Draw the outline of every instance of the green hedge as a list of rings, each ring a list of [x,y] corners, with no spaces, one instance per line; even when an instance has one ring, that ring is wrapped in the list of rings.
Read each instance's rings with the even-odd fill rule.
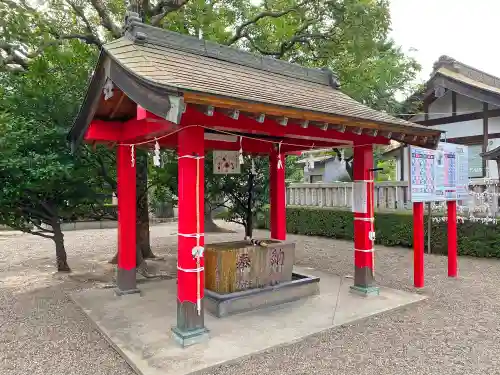
[[[353,212],[337,209],[298,207],[287,207],[287,233],[325,237],[349,240],[353,240],[354,233],[353,226]],[[488,225],[466,221],[468,222],[458,224],[458,249],[459,255],[463,255],[479,257],[500,257],[500,225]],[[377,212],[375,216],[376,243],[387,246],[413,247],[413,219],[411,213],[399,213]],[[447,254],[447,223],[433,223],[431,230],[431,252],[438,254]],[[259,227],[263,229],[269,229],[269,211],[265,210],[258,223]],[[424,225],[426,233],[425,242],[427,249],[427,218],[426,216]]]

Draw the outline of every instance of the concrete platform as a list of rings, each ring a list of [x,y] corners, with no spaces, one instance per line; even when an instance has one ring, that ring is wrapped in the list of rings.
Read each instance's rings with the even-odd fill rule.
[[[294,271],[320,277],[320,294],[286,304],[244,313],[219,319],[207,313],[205,317],[205,323],[210,332],[210,338],[208,342],[183,349],[173,340],[170,327],[176,323],[176,280],[170,280],[154,282],[140,286],[142,294],[116,297],[111,289],[92,289],[72,295],[73,300],[81,307],[110,343],[126,360],[137,373],[143,375],[181,375],[190,374],[247,356],[275,346],[285,345],[322,331],[347,323],[422,300],[424,296],[381,287],[380,296],[366,298],[348,292],[353,280],[338,277],[306,268],[295,267]]]

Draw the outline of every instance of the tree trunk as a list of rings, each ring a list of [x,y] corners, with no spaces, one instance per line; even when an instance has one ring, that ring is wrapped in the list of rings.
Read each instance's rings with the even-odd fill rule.
[[[252,210],[253,204],[253,197],[254,181],[254,177],[253,173],[250,173],[248,179],[248,185],[247,183],[248,188],[247,193],[248,191],[247,203],[246,207],[245,232],[245,238],[252,238],[253,232],[253,214]]]
[[[209,203],[205,201],[204,206],[204,229],[205,233],[214,232],[220,232],[221,228],[215,224],[214,219],[213,221],[212,209]]]
[[[148,156],[146,152],[137,153],[137,178],[136,182],[137,198],[137,220],[136,231],[137,235],[136,240],[136,244],[142,254],[142,259],[156,258],[151,249],[150,242],[149,221],[148,189],[147,191],[148,183],[147,169],[148,165]],[[139,259],[137,259],[137,264],[139,265]]]
[[[54,232],[53,240],[55,244],[56,250],[56,260],[57,268],[59,272],[72,272],[67,262],[67,256],[64,243],[64,236],[62,232],[60,223],[58,221],[54,221],[51,225]]]

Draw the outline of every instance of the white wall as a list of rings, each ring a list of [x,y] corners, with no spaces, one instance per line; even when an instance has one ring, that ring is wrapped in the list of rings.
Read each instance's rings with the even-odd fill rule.
[[[463,122],[433,126],[433,128],[446,131],[446,138],[452,138],[479,135],[483,134],[483,119],[468,121]],[[452,115],[451,91],[449,91],[442,97],[437,99],[429,105],[429,119],[448,117]],[[479,101],[457,94],[457,114],[463,114],[473,112],[479,112],[483,110],[483,104]],[[500,118],[490,118],[488,125],[489,133],[500,133]],[[412,121],[419,121],[424,120],[424,115],[420,114],[412,118]],[[498,107],[490,104],[488,109],[497,109]]]

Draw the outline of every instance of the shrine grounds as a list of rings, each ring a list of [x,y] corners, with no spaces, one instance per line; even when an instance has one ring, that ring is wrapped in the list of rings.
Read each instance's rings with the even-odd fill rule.
[[[425,255],[426,287],[420,292],[429,297],[421,302],[375,316],[310,337],[300,342],[271,350],[213,370],[205,374],[334,374],[359,375],[376,373],[381,375],[422,374],[500,374],[500,318],[500,260],[459,257],[459,280],[447,279],[446,256]],[[54,249],[52,241],[14,232],[0,232],[0,374],[18,375],[57,374],[82,375],[128,375],[133,373],[126,363],[107,343],[84,314],[68,297],[68,293],[81,289],[102,287],[112,282],[113,268],[107,262],[116,250],[116,229],[66,231],[65,238],[72,275],[54,275]],[[296,264],[344,276],[346,283],[352,283],[353,261],[351,242],[321,238],[290,235],[289,239],[297,243]],[[381,285],[412,292],[412,252],[407,249],[377,246],[375,269],[377,282]],[[154,252],[165,260],[150,262],[150,266],[165,275],[176,275],[176,223],[151,226],[151,240]],[[207,234],[207,242],[241,239],[243,233]],[[257,236],[265,237],[268,233],[258,232]],[[158,330],[170,329],[166,325]]]

